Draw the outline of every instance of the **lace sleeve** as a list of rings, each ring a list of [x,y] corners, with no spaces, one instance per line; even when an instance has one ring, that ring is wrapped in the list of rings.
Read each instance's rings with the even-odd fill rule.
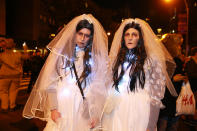
[[[163,107],[163,105],[161,101],[161,99],[163,99],[165,91],[165,76],[162,72],[161,65],[159,62],[154,61],[150,62],[150,60],[147,64],[146,71],[146,81],[149,89],[151,100],[151,104],[161,108]]]
[[[59,76],[59,79],[56,81],[52,83],[51,84],[46,90],[46,91],[48,95],[47,99],[49,104],[49,109],[51,110],[58,109],[58,106],[57,93],[56,89],[58,81],[62,79],[62,77],[64,77],[70,73],[70,70],[67,69],[69,68],[65,69],[66,65],[66,61],[65,59],[61,57],[62,58],[58,59],[57,63],[58,61],[58,64],[56,64],[61,66],[57,67],[57,70],[56,70]]]
[[[151,61],[153,62],[148,62],[147,67],[146,74],[147,88],[149,89],[151,101],[150,105],[150,109],[149,122],[147,128],[147,130],[154,131],[156,130],[156,127],[158,119],[160,108],[164,107],[161,101],[161,99],[163,99],[165,91],[165,76],[162,72],[161,66],[159,62]]]

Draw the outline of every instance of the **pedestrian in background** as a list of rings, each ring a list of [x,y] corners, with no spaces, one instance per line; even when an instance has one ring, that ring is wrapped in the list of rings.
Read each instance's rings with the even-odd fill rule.
[[[16,99],[18,91],[18,89],[20,86],[20,79],[22,75],[23,71],[22,68],[23,64],[23,60],[27,59],[28,57],[27,51],[27,47],[24,47],[24,54],[23,54],[20,52],[14,52],[13,50],[15,46],[14,40],[11,38],[8,39],[4,38],[0,38],[2,47],[3,48],[3,52],[0,53],[0,66],[1,64],[0,71],[0,89],[1,107],[1,112],[7,112],[8,110],[13,111],[15,111],[18,107],[18,105],[16,103]]]

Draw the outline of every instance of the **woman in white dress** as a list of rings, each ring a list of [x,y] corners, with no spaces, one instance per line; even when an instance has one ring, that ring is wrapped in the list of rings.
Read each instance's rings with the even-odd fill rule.
[[[97,20],[92,15],[88,14],[89,15],[84,14],[76,17],[66,25],[50,43],[47,47],[51,52],[44,65],[23,111],[23,116],[27,118],[39,118],[48,121],[44,131],[88,131],[97,128],[99,125],[107,92],[105,83],[107,74],[108,53],[107,44],[107,36],[103,28]]]
[[[112,44],[109,57],[110,57],[110,60],[113,78],[111,87],[110,96],[106,104],[105,113],[102,123],[105,130],[110,131],[156,131],[156,125],[160,108],[163,107],[161,100],[163,98],[166,84],[170,91],[173,95],[177,95],[170,80],[169,74],[171,75],[175,66],[172,58],[159,40],[153,32],[150,26],[144,21],[140,19],[132,19],[130,18],[123,21],[115,34]],[[167,71],[166,61],[172,67]]]

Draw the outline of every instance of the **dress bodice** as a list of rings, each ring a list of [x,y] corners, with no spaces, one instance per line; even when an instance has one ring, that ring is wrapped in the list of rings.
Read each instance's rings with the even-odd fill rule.
[[[125,72],[123,76],[121,81],[120,82],[118,86],[120,92],[123,93],[121,92],[125,92],[129,91],[129,85],[130,79],[129,75],[130,69],[132,65],[131,64],[128,68],[129,63],[127,62],[126,61],[123,65],[123,69]],[[119,75],[120,73],[120,67],[119,69]]]
[[[164,97],[165,87],[165,77],[162,72],[161,68],[160,63],[159,63],[155,61],[150,60],[146,60],[143,69],[144,67],[145,78],[145,82],[144,87],[143,89],[139,87],[139,81],[137,78],[137,82],[135,92],[130,92],[133,93],[139,92],[143,90],[147,92],[150,96],[152,99],[152,103],[157,105],[161,107],[163,106],[160,100]],[[123,67],[124,71],[125,71],[121,81],[120,82],[118,86],[120,94],[130,93],[129,85],[130,83],[130,78],[129,74],[130,72],[130,68],[133,66],[131,65],[130,64],[128,68],[128,64],[130,63],[126,62],[123,65]],[[119,75],[120,73],[120,67],[119,69]]]

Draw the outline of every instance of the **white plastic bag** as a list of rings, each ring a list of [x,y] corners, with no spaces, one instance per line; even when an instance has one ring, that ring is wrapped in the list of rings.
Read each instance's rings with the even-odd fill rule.
[[[181,88],[181,91],[176,101],[176,116],[179,115],[183,114],[188,115],[194,115],[195,113],[195,107],[196,105],[194,95],[191,89],[189,81],[185,83],[184,81]]]

